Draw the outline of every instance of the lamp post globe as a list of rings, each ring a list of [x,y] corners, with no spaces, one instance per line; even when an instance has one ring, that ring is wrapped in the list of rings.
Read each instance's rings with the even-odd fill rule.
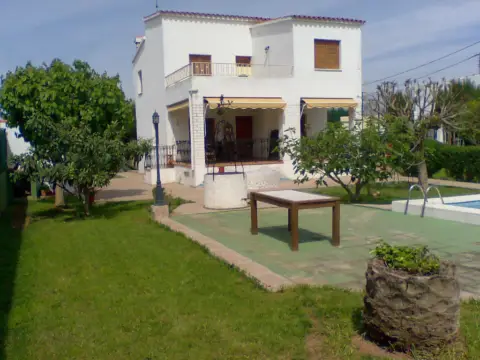
[[[158,206],[165,205],[164,192],[162,187],[160,175],[159,146],[159,141],[158,126],[160,118],[156,110],[152,116],[152,120],[155,130],[155,138],[156,166],[157,178],[155,196],[155,205]]]

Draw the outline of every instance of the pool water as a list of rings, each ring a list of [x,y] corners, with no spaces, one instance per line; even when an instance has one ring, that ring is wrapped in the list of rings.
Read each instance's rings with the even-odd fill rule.
[[[480,209],[480,200],[476,200],[476,201],[463,202],[455,203],[451,203],[447,205],[450,205],[464,207],[469,208]]]

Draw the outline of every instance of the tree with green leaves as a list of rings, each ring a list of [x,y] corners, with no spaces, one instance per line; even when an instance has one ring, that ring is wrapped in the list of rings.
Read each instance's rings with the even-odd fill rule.
[[[24,67],[19,67],[13,72],[9,72],[1,79],[0,96],[1,114],[6,118],[9,126],[19,128],[20,136],[31,144],[31,151],[16,158],[21,170],[18,174],[35,181],[54,183],[69,191],[74,188],[73,193],[83,199],[85,206],[85,213],[89,215],[90,197],[97,189],[107,186],[112,178],[120,171],[128,159],[150,151],[151,145],[149,141],[126,141],[128,128],[133,121],[131,104],[127,101],[120,85],[119,76],[110,77],[105,73],[99,74],[83,61],[75,61],[71,66],[56,59],[49,65],[35,66],[29,63]]]
[[[387,132],[374,121],[370,120],[363,128],[347,129],[340,123],[328,123],[327,128],[312,137],[296,137],[293,130],[287,131],[280,142],[279,148],[280,152],[289,156],[292,162],[297,179],[296,183],[302,183],[312,178],[316,179],[317,185],[326,184],[327,178],[341,186],[348,194],[351,202],[358,201],[363,188],[379,180],[387,180],[399,166],[410,160],[408,147],[402,139],[388,137],[391,132]]]
[[[378,114],[379,119],[387,123],[393,119],[405,123],[404,130],[410,133],[411,143],[411,151],[416,157],[418,161],[416,165],[418,172],[418,182],[425,190],[428,186],[428,173],[427,169],[425,140],[427,139],[430,130],[442,128],[447,131],[472,134],[478,132],[480,125],[479,121],[474,121],[465,116],[468,110],[465,101],[462,101],[462,87],[455,83],[445,81],[437,82],[432,80],[423,83],[407,80],[402,88],[395,82],[385,82],[377,87],[377,91],[370,101],[373,106],[373,112]]]

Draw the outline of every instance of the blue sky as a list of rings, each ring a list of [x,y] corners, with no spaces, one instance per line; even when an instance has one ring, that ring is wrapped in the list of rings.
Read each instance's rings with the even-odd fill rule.
[[[190,0],[159,0],[160,9],[169,10],[193,11],[274,17],[297,14],[350,17],[367,20],[363,34],[364,82],[393,74],[453,51],[476,41],[480,40],[480,0],[320,0],[277,0],[273,2],[246,0],[239,1],[223,0],[194,1]],[[129,96],[133,94],[131,70],[131,60],[135,51],[134,36],[143,34],[143,17],[155,11],[155,0],[0,0],[0,13],[2,17],[0,24],[0,75],[30,60],[38,64],[51,61],[55,57],[70,62],[77,58],[87,61],[99,71],[106,71],[111,74],[120,73],[125,91]],[[480,52],[480,44],[472,48],[422,69],[409,73],[408,76],[415,77],[424,75]],[[461,65],[440,73],[437,77],[455,77],[473,74],[477,69],[478,59],[473,59]],[[405,75],[397,80],[405,80]]]

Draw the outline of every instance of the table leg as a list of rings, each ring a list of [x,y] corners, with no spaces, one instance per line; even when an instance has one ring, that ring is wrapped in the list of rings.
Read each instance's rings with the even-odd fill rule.
[[[258,219],[257,204],[257,200],[252,196],[250,201],[251,213],[251,234],[253,235],[257,235],[258,233]]]
[[[294,206],[290,209],[291,217],[290,215],[291,221],[291,247],[292,251],[298,251],[299,243],[299,230],[298,211],[298,207]]]
[[[292,212],[291,208],[288,208],[288,231],[291,231],[291,218]]]
[[[332,245],[336,247],[340,246],[340,202],[337,201],[332,208]]]

